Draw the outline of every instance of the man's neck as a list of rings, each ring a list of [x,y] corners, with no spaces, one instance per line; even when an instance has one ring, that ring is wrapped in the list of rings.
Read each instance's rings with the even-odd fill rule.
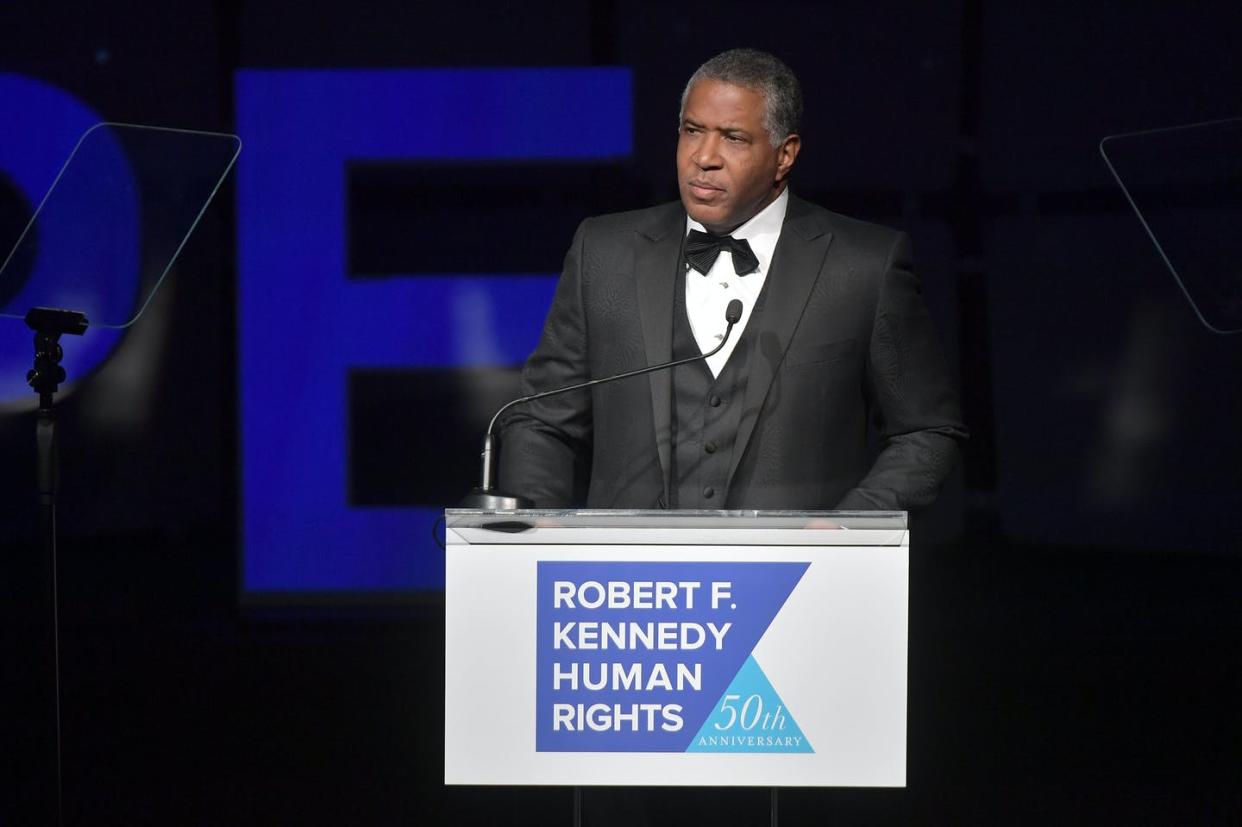
[[[778,232],[786,211],[785,207],[777,208],[782,204],[788,204],[788,188],[782,187],[778,192],[777,196],[758,210],[744,222],[733,226],[729,232],[718,232],[687,215],[686,230],[699,229],[719,237],[730,236],[737,238],[749,238],[757,233]]]
[[[723,236],[731,235],[735,231],[753,219],[778,199],[787,187],[787,182],[782,182],[774,188],[770,194],[746,219],[726,228],[720,228],[704,224],[704,229],[712,235]]]

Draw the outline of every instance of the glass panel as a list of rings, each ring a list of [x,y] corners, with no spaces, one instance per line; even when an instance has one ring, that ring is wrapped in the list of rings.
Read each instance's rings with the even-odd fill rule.
[[[11,252],[0,265],[0,316],[22,318],[33,307],[50,307],[83,312],[92,326],[120,328],[132,324],[141,314],[171,268],[182,247],[241,150],[240,138],[232,135],[103,122],[84,133]]]
[[[1204,325],[1214,332],[1225,334],[1242,331],[1242,118],[1106,137],[1100,144],[1101,153],[1158,252]]]

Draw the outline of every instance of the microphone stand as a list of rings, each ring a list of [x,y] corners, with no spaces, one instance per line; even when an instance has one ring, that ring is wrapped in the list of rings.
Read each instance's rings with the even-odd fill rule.
[[[45,631],[47,642],[43,648],[51,662],[44,665],[40,683],[50,697],[39,701],[47,704],[42,713],[49,716],[49,732],[43,744],[46,753],[37,764],[36,772],[43,770],[48,773],[36,783],[50,786],[49,797],[54,799],[51,808],[55,824],[62,824],[58,603],[56,522],[57,480],[54,397],[60,383],[66,380],[66,371],[60,364],[64,352],[58,340],[63,334],[83,335],[89,325],[86,316],[76,311],[41,307],[30,309],[24,321],[35,333],[34,344],[35,350],[34,365],[27,375],[27,383],[40,395],[36,424],[37,474],[40,543],[43,552],[39,588],[48,602]]]
[[[565,387],[532,394],[515,399],[507,403],[496,412],[489,423],[484,439],[481,455],[481,483],[460,502],[460,508],[499,511],[507,511],[534,508],[534,502],[526,497],[498,492],[495,487],[494,459],[495,447],[493,432],[496,424],[502,414],[517,405],[601,384],[672,368],[709,358],[719,352],[727,342],[734,326],[741,319],[742,303],[736,299],[730,302],[726,310],[727,327],[719,343],[707,353],[653,366],[646,367]]]

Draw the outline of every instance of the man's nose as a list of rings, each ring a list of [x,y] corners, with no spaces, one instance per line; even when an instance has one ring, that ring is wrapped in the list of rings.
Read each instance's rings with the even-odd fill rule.
[[[700,143],[694,159],[697,166],[703,169],[709,169],[718,168],[721,164],[719,149],[720,145],[720,137],[709,132]]]

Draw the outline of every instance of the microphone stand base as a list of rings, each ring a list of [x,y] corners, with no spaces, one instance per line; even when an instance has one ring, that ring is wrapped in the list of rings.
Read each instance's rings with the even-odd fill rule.
[[[463,508],[490,511],[511,511],[534,508],[533,501],[525,497],[509,495],[499,491],[475,488],[460,502],[459,507]]]

